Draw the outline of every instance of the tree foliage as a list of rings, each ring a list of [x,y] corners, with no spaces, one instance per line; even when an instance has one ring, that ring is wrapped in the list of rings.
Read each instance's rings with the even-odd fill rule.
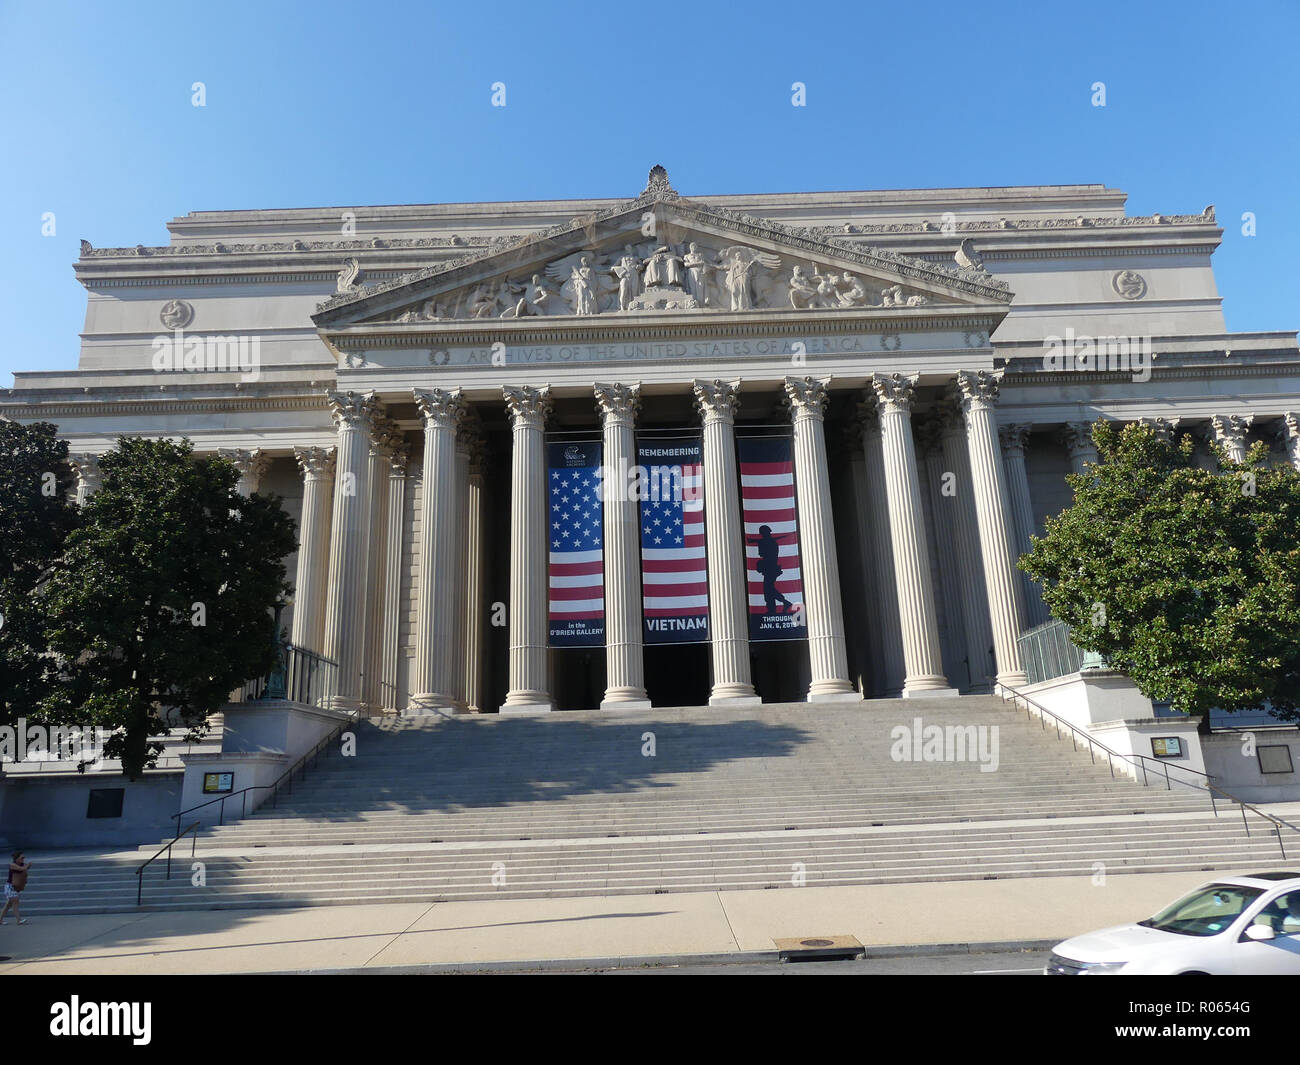
[[[39,701],[47,694],[51,659],[46,653],[45,616],[39,605],[39,595],[62,554],[65,538],[77,521],[77,510],[68,497],[74,481],[66,442],[58,439],[56,427],[49,423],[23,424],[0,418],[0,558],[0,724],[12,724],[18,717],[31,716]]]
[[[133,779],[155,761],[160,746],[149,739],[166,730],[165,709],[197,735],[235,688],[270,669],[274,661],[270,611],[288,590],[283,560],[296,546],[294,525],[275,498],[236,493],[237,471],[229,462],[215,457],[194,457],[189,442],[124,438],[100,460],[102,488],[83,506],[79,526],[67,536],[64,554],[43,595],[50,648],[60,656],[62,671],[42,705],[52,721],[112,728],[105,755],[122,759],[124,773]]]
[[[1192,714],[1216,707],[1231,711],[1261,707],[1267,700],[1280,717],[1295,718],[1300,697],[1300,474],[1291,466],[1269,468],[1266,445],[1256,444],[1243,464],[1232,463],[1217,448],[1218,470],[1197,467],[1190,437],[1164,443],[1149,425],[1131,424],[1121,429],[1101,421],[1092,431],[1102,462],[1068,479],[1076,495],[1072,506],[1046,524],[1046,537],[1035,537],[1032,551],[1021,559],[1020,567],[1045,585],[1044,598],[1053,615],[1070,626],[1076,645],[1104,656],[1113,667],[1127,673],[1144,694]]]

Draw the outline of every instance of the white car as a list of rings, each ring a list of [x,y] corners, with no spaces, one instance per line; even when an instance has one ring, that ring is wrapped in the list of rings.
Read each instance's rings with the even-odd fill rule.
[[[1223,877],[1188,894],[1149,919],[1071,938],[1055,946],[1045,970],[1046,975],[1153,974],[1241,975],[1300,974],[1300,872],[1289,871]]]

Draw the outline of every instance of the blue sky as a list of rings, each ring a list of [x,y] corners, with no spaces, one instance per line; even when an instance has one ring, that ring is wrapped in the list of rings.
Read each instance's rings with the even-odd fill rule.
[[[0,3],[0,255],[5,265],[0,310],[8,332],[0,386],[12,370],[75,367],[86,299],[71,269],[82,236],[99,246],[167,243],[166,220],[192,210],[636,195],[651,164],[662,162],[683,194],[1099,182],[1128,191],[1130,213],[1191,213],[1213,202],[1226,235],[1214,262],[1230,330],[1300,329],[1295,252],[1300,246],[1297,52],[1300,0],[1238,0],[1230,5],[1162,0],[1114,5],[1048,2],[802,3],[575,4],[557,3],[127,2],[119,3]],[[507,107],[490,107],[491,84],[506,83]],[[807,107],[789,103],[794,81],[807,84]],[[1106,82],[1107,107],[1090,105],[1094,81]],[[206,83],[206,107],[190,106],[194,81]],[[1255,212],[1257,236],[1240,234],[1244,211]],[[43,213],[54,211],[56,234],[42,237]]]

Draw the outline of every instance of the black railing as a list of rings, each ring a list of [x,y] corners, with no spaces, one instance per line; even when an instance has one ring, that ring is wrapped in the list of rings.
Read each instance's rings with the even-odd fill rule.
[[[1087,742],[1094,765],[1096,760],[1094,748],[1107,754],[1112,778],[1114,774],[1114,760],[1118,759],[1141,768],[1143,786],[1149,786],[1147,762],[1157,765],[1163,770],[1167,790],[1171,790],[1170,768],[1201,778],[1203,782],[1193,783],[1180,780],[1180,785],[1195,790],[1204,789],[1209,795],[1214,815],[1219,816],[1216,796],[1240,806],[1246,835],[1251,836],[1246,810],[1272,823],[1283,861],[1287,859],[1282,833],[1283,826],[1300,834],[1300,827],[1266,812],[1238,798],[1212,782],[1215,778],[1209,774],[1148,756],[1138,754],[1126,755],[1112,750],[1024,693],[1000,682],[995,684],[995,692],[1006,701],[1008,692],[1012,702],[1023,701],[1028,716],[1036,710],[1045,729],[1048,717],[1053,720],[1059,740],[1062,726],[1069,731],[1075,750],[1079,736]]]
[[[249,682],[240,690],[238,702],[250,702],[275,699],[293,701],[305,705],[324,706],[337,693],[338,663],[306,649],[287,643],[279,644],[279,658],[275,667],[265,676]]]
[[[196,821],[183,831],[179,831],[174,839],[165,844],[152,856],[140,865],[136,870],[137,880],[137,906],[142,905],[142,896],[143,874],[146,868],[162,854],[167,853],[166,879],[170,880],[172,847],[185,835],[191,835],[192,841],[191,857],[194,857],[197,836],[196,831],[202,822]]]
[[[295,774],[301,776],[309,765],[315,761],[322,751],[327,751],[346,728],[355,723],[359,715],[354,713],[340,722],[309,751],[302,756],[271,784],[250,786],[215,798],[185,809],[170,817],[180,826],[182,817],[215,804],[219,804],[219,816],[218,825],[224,825],[224,808],[227,801],[239,797],[241,801],[241,818],[247,814],[248,793],[268,789],[271,793],[263,803],[270,801],[274,806],[281,788],[287,785],[290,792]],[[177,838],[184,834],[179,832]]]

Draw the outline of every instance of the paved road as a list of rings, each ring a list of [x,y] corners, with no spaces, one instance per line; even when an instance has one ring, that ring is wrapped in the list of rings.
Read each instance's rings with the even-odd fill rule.
[[[1048,951],[1034,952],[1004,952],[981,954],[919,955],[851,961],[780,963],[773,962],[669,966],[657,966],[588,970],[564,970],[570,973],[594,973],[602,975],[783,975],[1040,975],[1048,957]]]

